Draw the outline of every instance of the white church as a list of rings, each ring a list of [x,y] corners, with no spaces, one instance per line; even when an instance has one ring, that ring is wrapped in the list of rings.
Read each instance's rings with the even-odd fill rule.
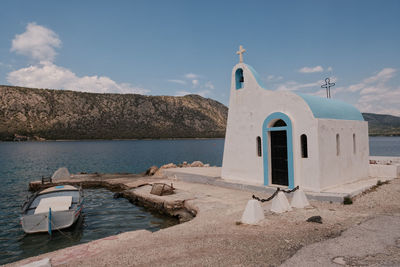
[[[297,186],[308,191],[319,192],[340,185],[369,177],[369,158],[368,125],[359,111],[353,106],[338,100],[291,92],[268,90],[263,84],[255,70],[250,66],[243,63],[242,53],[246,50],[241,48],[238,52],[240,56],[240,63],[235,66],[232,71],[229,108],[222,169],[222,179],[257,185],[287,187],[291,189]]]

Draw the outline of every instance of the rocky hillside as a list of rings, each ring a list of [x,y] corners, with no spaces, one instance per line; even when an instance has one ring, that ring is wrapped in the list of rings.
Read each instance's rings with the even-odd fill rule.
[[[362,114],[365,120],[368,121],[369,127],[369,134],[372,135],[395,135],[400,136],[400,117],[389,115],[378,114],[370,113],[364,113]]]
[[[147,96],[135,94],[99,94],[60,90],[36,89],[8,86],[0,86],[0,140],[29,139],[127,139],[144,138],[189,138],[224,137],[227,117],[227,107],[220,103],[211,99],[207,99],[197,95],[188,95],[183,97],[161,96]]]

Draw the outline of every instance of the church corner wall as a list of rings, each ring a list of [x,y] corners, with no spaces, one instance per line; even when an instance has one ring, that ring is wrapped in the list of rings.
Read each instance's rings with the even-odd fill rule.
[[[230,97],[227,126],[221,175],[223,179],[240,181],[263,185],[262,168],[262,157],[258,157],[256,151],[256,137],[261,135],[261,125],[258,125],[250,98],[257,94],[257,89],[261,89],[266,94],[266,90],[262,89],[248,67],[244,63],[239,63],[232,69]],[[241,88],[237,89],[236,82],[236,72],[239,68],[243,70],[244,81]]]
[[[369,153],[368,134],[368,126],[367,122],[362,121],[323,119],[318,119],[318,131],[320,162],[319,167],[320,173],[321,189],[328,188],[336,185],[343,184],[362,179],[368,178]]]

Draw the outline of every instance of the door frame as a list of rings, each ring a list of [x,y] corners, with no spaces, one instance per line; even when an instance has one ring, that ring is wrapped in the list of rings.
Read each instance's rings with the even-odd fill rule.
[[[271,154],[271,149],[270,142],[271,144],[270,133],[272,131],[286,131],[287,143],[287,149],[288,171],[288,185],[289,189],[294,189],[294,181],[293,158],[292,125],[290,118],[285,114],[280,112],[276,112],[271,114],[264,120],[262,129],[263,143],[263,157],[264,179],[264,185],[271,185],[272,179],[271,170],[271,160],[270,162]],[[286,124],[286,126],[280,127],[270,127],[278,120],[283,120]]]

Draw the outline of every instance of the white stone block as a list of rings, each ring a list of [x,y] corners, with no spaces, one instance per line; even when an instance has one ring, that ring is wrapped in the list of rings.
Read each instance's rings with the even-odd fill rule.
[[[306,196],[303,190],[299,189],[298,190],[294,192],[293,197],[291,201],[291,206],[295,208],[304,208],[310,205]]]
[[[247,224],[256,224],[265,218],[264,216],[264,212],[261,206],[259,201],[252,199],[253,200],[249,200],[246,207],[241,219],[241,222]]]
[[[270,211],[277,213],[281,213],[292,210],[286,197],[284,192],[280,191],[277,195],[272,201],[272,203]]]

